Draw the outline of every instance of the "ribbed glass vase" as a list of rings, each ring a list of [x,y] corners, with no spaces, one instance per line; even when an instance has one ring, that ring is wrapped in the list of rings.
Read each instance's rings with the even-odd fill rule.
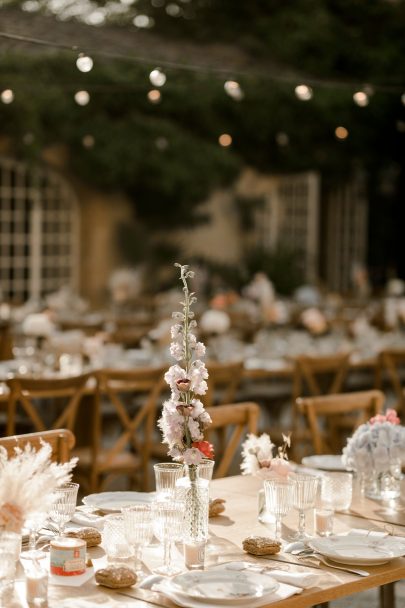
[[[205,547],[208,537],[209,497],[209,481],[199,477],[199,469],[198,465],[190,465],[188,468],[188,476],[183,479],[183,485],[185,509],[184,526],[184,537],[185,559],[186,566],[190,568],[202,568],[204,564]]]

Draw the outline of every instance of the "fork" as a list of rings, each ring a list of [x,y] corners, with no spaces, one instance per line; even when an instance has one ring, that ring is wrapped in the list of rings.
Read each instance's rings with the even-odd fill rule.
[[[315,561],[320,562],[327,566],[327,567],[336,569],[355,574],[360,576],[365,577],[369,576],[369,572],[359,569],[350,568],[332,563],[324,556],[317,554],[314,552],[311,554],[298,556],[298,560],[305,560],[314,562]]]

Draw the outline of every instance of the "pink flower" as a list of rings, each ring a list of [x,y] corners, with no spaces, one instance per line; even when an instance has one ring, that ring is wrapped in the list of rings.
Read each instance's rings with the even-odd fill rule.
[[[400,423],[400,419],[397,414],[396,410],[392,409],[387,409],[386,414],[386,421],[392,423],[390,424],[399,425]]]
[[[183,455],[183,460],[184,464],[191,465],[199,465],[203,458],[203,455],[199,449],[193,447],[191,448],[186,449]]]
[[[187,378],[181,378],[177,380],[176,381],[176,385],[179,392],[186,392],[189,390],[190,390],[191,385],[191,381]]]
[[[280,458],[275,458],[271,459],[270,471],[274,473],[278,477],[286,477],[292,472],[292,468],[290,464],[287,460]]]

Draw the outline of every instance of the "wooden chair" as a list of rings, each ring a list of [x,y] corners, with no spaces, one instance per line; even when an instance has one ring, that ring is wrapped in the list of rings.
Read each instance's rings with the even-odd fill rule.
[[[144,368],[146,369],[125,370],[105,369],[96,373],[97,384],[91,450],[78,450],[74,453],[79,457],[78,472],[87,471],[91,491],[95,492],[106,486],[113,477],[124,474],[134,481],[144,490],[148,490],[148,469],[152,445],[157,403],[165,385],[163,368]],[[114,434],[107,447],[105,440],[106,431],[113,428]],[[136,397],[142,397],[142,403],[129,404],[128,399]],[[108,412],[103,406],[108,399]],[[116,432],[120,429],[118,436]]]
[[[332,425],[328,424],[322,428],[321,419],[325,421],[336,421],[340,423],[342,416],[345,420],[345,428],[349,428],[347,422],[351,422],[351,431],[371,417],[381,412],[385,397],[381,391],[374,390],[346,393],[297,399],[297,407],[307,419],[314,449],[316,454],[338,453],[342,446],[338,444],[337,438]],[[330,432],[327,438],[325,436],[326,432]]]
[[[294,366],[293,391],[293,397],[294,401],[308,391],[310,396],[318,396],[324,394],[336,394],[342,391],[349,367],[350,353],[338,353],[340,354],[315,356],[301,355],[293,358]]]
[[[376,378],[376,388],[381,389],[384,378],[386,375],[397,399],[396,409],[401,412],[405,413],[405,395],[404,376],[401,377],[405,370],[405,349],[386,349],[379,354]]]
[[[13,346],[13,341],[12,337],[10,324],[6,322],[2,322],[4,323],[0,323],[0,361],[3,361],[13,359],[13,354],[12,350]]]
[[[209,374],[208,389],[202,400],[203,400],[205,407],[211,407],[215,405],[221,405],[235,402],[236,393],[242,379],[243,367],[243,361],[225,363],[211,362],[207,363],[207,369]]]
[[[16,377],[7,381],[10,392],[8,403],[7,424],[7,434],[12,435],[16,433],[16,413],[19,405],[25,413],[28,423],[38,432],[65,427],[73,432],[79,406],[85,391],[87,382],[90,374],[83,374],[78,376],[64,377],[40,378]]]
[[[206,434],[207,441],[209,440],[211,432],[220,429],[226,431],[226,442],[220,457],[216,462],[214,473],[214,478],[225,477],[228,473],[236,452],[245,434],[250,433],[257,434],[258,422],[260,412],[260,408],[256,403],[250,402],[244,402],[235,404],[223,405],[207,408],[207,411],[211,417],[213,423],[208,428]]]
[[[27,444],[31,444],[35,449],[39,449],[43,442],[50,444],[52,449],[52,460],[59,463],[67,462],[70,458],[70,454],[75,444],[75,436],[69,429],[58,429],[54,430],[11,436],[0,438],[0,446],[5,448],[9,456],[12,456],[16,447],[24,449]]]

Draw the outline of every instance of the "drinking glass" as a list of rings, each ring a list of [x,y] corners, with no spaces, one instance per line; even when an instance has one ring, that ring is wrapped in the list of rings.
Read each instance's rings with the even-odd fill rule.
[[[174,498],[176,483],[184,474],[184,465],[180,463],[159,463],[154,465],[156,488],[159,498]]]
[[[336,511],[340,511],[349,509],[352,501],[352,483],[353,479],[350,473],[331,472],[322,477],[321,486],[321,499],[323,504],[328,508]]]
[[[43,526],[47,520],[48,514],[45,512],[37,511],[39,512],[33,512],[28,515],[25,521],[25,526],[29,531],[29,539],[28,550],[21,552],[21,559],[36,560],[41,559],[46,557],[46,554],[42,551],[36,548],[38,536],[38,532]]]
[[[124,525],[124,530],[126,538],[134,550],[135,560],[135,570],[138,575],[144,576],[145,574],[142,568],[142,547],[147,545],[151,542],[153,534],[152,511],[151,506],[147,504],[139,504],[122,508],[122,512]]]
[[[293,504],[294,492],[294,481],[287,479],[282,479],[278,478],[274,479],[264,480],[264,484],[267,508],[270,513],[274,515],[275,519],[275,536],[276,540],[281,540],[281,519],[286,516],[291,509]]]
[[[119,565],[125,565],[127,566],[133,562],[133,555],[126,532],[124,522],[124,514],[112,514],[105,517],[102,534],[103,546],[107,555],[108,562]]]
[[[298,531],[294,538],[298,540],[305,540],[309,536],[306,532],[306,524],[305,511],[314,508],[316,500],[318,484],[318,478],[308,475],[299,475],[299,474],[294,477],[294,488],[293,507],[298,510],[299,516],[299,520]]]
[[[164,546],[164,565],[154,570],[155,573],[171,576],[180,572],[182,568],[172,563],[172,551],[175,540],[181,540],[182,536],[184,521],[184,501],[168,500],[159,500],[152,504],[153,530],[155,535]]]
[[[15,576],[16,566],[21,545],[21,535],[12,532],[0,531],[0,605],[5,607],[10,606],[10,598],[12,594]]]
[[[63,535],[66,523],[73,517],[76,507],[77,496],[79,484],[70,482],[58,487],[55,491],[55,500],[51,508],[49,515],[50,519],[56,523],[59,529],[58,533],[59,537]]]
[[[207,459],[203,459],[198,466],[199,474],[199,478],[201,479],[205,479],[209,481],[211,481],[213,473],[213,471],[215,463],[213,460]]]

